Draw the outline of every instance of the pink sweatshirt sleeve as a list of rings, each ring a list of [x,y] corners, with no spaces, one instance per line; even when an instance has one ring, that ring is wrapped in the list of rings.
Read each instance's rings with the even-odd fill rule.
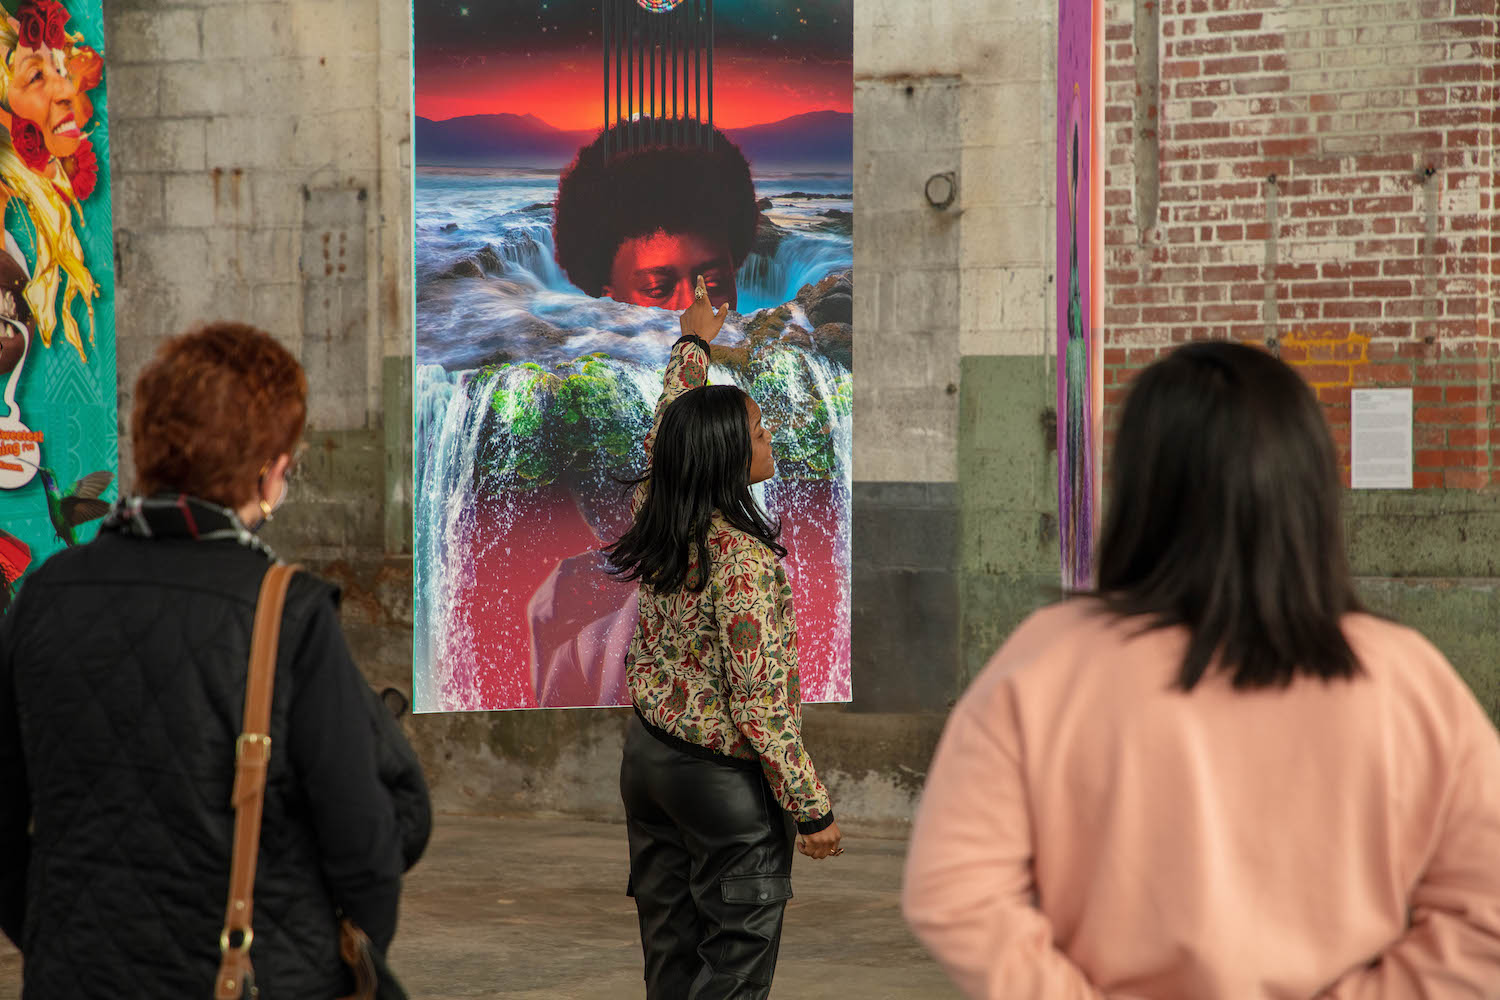
[[[1321,995],[1318,1000],[1393,1000],[1420,997],[1430,1000],[1465,1000],[1500,996],[1500,738],[1477,702],[1465,691],[1461,709],[1455,713],[1456,745],[1435,845],[1411,895],[1408,929],[1373,962],[1351,971]]]
[[[934,758],[916,818],[904,878],[903,911],[909,926],[968,998],[978,1000],[1090,1000],[1104,996],[1055,945],[1049,919],[1034,905],[1031,830],[1010,686],[993,668],[976,681],[952,713]]]

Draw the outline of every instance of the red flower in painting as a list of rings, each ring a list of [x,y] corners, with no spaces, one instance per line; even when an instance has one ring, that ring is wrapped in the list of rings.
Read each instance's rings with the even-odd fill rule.
[[[97,156],[90,141],[84,139],[75,154],[64,162],[75,197],[80,201],[86,200],[95,190],[98,174],[98,163]]]
[[[734,653],[745,653],[756,649],[760,642],[760,629],[758,624],[750,614],[738,614],[729,621],[727,640],[729,647]]]
[[[66,25],[69,19],[68,11],[56,0],[29,0],[18,10],[19,42],[28,48],[37,49],[44,47],[60,49],[66,46]]]
[[[51,155],[47,149],[42,131],[35,123],[22,119],[15,119],[12,124],[11,137],[13,145],[19,157],[31,169],[38,172],[45,170],[50,160]]]

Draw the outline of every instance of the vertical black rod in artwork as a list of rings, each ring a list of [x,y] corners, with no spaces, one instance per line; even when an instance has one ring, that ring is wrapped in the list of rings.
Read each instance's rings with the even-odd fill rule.
[[[681,91],[679,143],[685,145],[689,137],[686,125],[688,115],[689,101],[688,47],[690,35],[686,7],[679,7],[677,24],[679,46],[680,66],[677,89]]]
[[[647,22],[646,43],[649,49],[648,58],[648,91],[649,111],[646,125],[647,131],[647,136],[646,140],[648,144],[654,142],[654,137],[656,110],[656,38],[657,22],[656,17],[647,13]]]
[[[691,134],[688,128],[691,89],[690,64],[691,28],[690,14],[685,5],[679,9],[680,16],[679,23],[681,58],[680,82],[681,86],[681,108],[682,130],[680,140],[684,145],[690,141]]]
[[[634,116],[634,28],[629,8],[622,3],[623,31],[626,54],[626,68],[625,81],[626,109],[625,126],[622,132],[625,138],[625,146],[633,149],[633,128],[631,124]]]
[[[682,133],[681,124],[676,117],[676,53],[682,44],[682,33],[677,29],[682,20],[678,18],[678,10],[673,10],[667,23],[667,48],[672,49],[672,145],[678,145],[682,140]]]
[[[622,66],[624,23],[624,10],[618,0],[612,0],[614,7],[615,30],[614,35],[615,91],[615,99],[616,125],[621,125],[625,120],[623,105],[624,93]],[[615,137],[617,149],[621,144],[622,129],[618,130]]]
[[[670,136],[668,132],[667,95],[667,84],[669,73],[669,49],[668,32],[670,27],[669,14],[657,14],[657,20],[659,25],[657,34],[659,67],[659,76],[656,82],[659,113],[658,132],[658,140],[662,145],[670,144]]]
[[[630,37],[625,30],[625,5],[615,0],[615,114],[619,116],[619,131],[615,136],[615,151],[623,150],[625,143],[625,128],[630,120],[630,115],[625,114],[625,94],[630,86],[630,76],[624,76],[625,59],[630,51]]]
[[[661,120],[666,117],[666,99],[660,83],[666,78],[666,51],[661,44],[661,31],[667,25],[659,13],[652,13],[651,48],[657,59],[657,69],[651,76],[651,100],[657,110],[652,117],[651,129],[655,134],[655,141],[664,142],[661,132]]]
[[[601,1],[602,34],[604,110],[603,125],[603,156],[607,160],[610,154],[609,144],[610,110],[610,44],[611,36],[609,3]]]
[[[655,116],[654,128],[657,143],[665,143],[663,129],[665,116],[665,97],[664,84],[666,73],[666,59],[664,43],[664,34],[665,24],[664,15],[658,13],[653,16],[655,26],[653,32],[654,48],[657,60],[657,73],[652,79],[653,99],[658,112]]]
[[[630,91],[636,101],[636,112],[630,116],[630,148],[636,148],[640,143],[640,116],[646,113],[645,93],[640,86],[640,80],[645,72],[644,66],[646,55],[640,48],[640,8],[631,3],[627,8],[630,12],[630,50],[634,55],[636,66],[630,74]]]
[[[646,19],[650,16],[640,4],[633,4],[637,7],[632,11],[640,25],[640,75],[639,84],[640,120],[636,124],[636,145],[646,145],[646,47],[651,41],[648,35],[651,25]]]
[[[665,125],[663,140],[666,144],[675,145],[675,127],[672,96],[675,92],[675,43],[673,11],[663,14],[663,37],[662,60],[663,70],[662,85],[662,115]]]
[[[707,85],[708,107],[708,146],[712,151],[714,140],[714,105],[713,101],[714,65],[714,50],[715,46],[714,27],[713,0],[707,0],[707,11],[708,17],[706,47],[707,51]]]
[[[637,90],[638,65],[640,56],[637,17],[638,12],[633,5],[626,5],[629,27],[630,61],[627,84],[631,97],[632,107],[627,122],[627,130],[630,148],[634,149],[636,144],[636,123],[640,110],[639,96]]]
[[[701,74],[702,28],[702,0],[693,0],[694,15],[693,20],[694,27],[693,52],[694,117],[696,124],[696,145],[703,146]]]

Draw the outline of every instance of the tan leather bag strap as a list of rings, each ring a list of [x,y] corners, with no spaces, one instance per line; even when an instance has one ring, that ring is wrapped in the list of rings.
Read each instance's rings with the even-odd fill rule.
[[[252,942],[253,892],[271,742],[269,730],[281,620],[288,587],[299,566],[277,563],[267,571],[260,589],[253,629],[242,729],[236,745],[236,772],[232,795],[235,824],[230,883],[224,926],[220,939],[221,961],[214,992],[215,1000],[240,1000],[249,984],[253,993],[253,969],[248,955]]]

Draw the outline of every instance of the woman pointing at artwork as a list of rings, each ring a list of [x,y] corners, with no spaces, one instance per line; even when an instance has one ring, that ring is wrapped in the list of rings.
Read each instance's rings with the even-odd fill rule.
[[[648,475],[636,488],[634,524],[608,552],[616,574],[641,583],[639,621],[626,663],[636,719],[627,736],[621,773],[631,858],[631,884],[640,919],[648,1000],[753,1000],[770,994],[790,880],[793,841],[804,855],[817,860],[843,853],[831,803],[802,742],[795,614],[775,527],[760,508],[749,488],[775,474],[769,435],[756,402],[735,386],[708,386],[709,343],[723,327],[728,305],[714,311],[700,277],[694,302],[681,318],[682,337],[673,348],[652,432],[647,436]]]

